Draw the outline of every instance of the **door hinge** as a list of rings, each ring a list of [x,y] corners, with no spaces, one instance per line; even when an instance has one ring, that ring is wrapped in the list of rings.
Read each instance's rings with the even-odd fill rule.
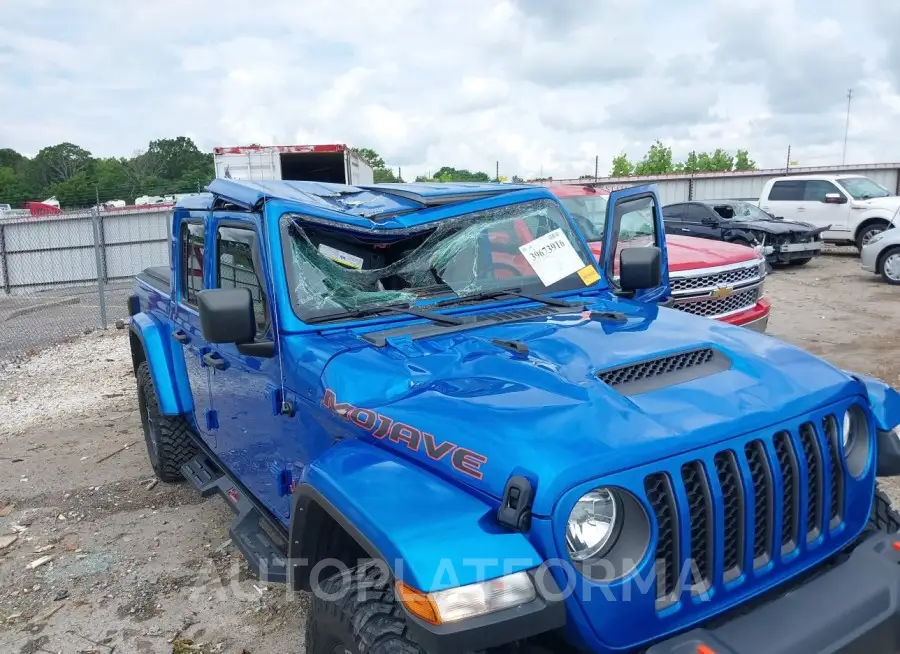
[[[286,394],[279,388],[272,388],[270,391],[270,396],[272,411],[274,416],[284,415],[288,417],[293,417],[295,414],[295,406],[293,402],[287,398]]]
[[[509,478],[505,487],[501,505],[498,511],[497,518],[500,524],[516,531],[526,532],[530,527],[533,496],[533,489],[530,481],[525,477],[517,475]]]
[[[219,427],[217,410],[209,408],[205,410],[206,426],[207,430],[211,430],[218,429]]]

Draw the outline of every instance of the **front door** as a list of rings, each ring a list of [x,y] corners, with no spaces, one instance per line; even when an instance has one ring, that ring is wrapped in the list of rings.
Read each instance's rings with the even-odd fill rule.
[[[849,230],[850,204],[846,194],[830,181],[826,180],[806,180],[804,184],[804,200],[805,212],[800,219],[818,228],[830,225],[829,231],[845,232]],[[826,203],[826,194],[836,194],[844,198],[844,203]]]
[[[280,415],[280,370],[275,345],[276,333],[271,314],[256,217],[217,211],[214,217],[215,268],[212,272],[212,288],[248,287],[252,295],[257,325],[256,342],[250,347],[231,344],[214,344],[209,360],[212,372],[212,400],[218,423],[215,453],[235,476],[278,517],[288,518],[290,508],[290,468],[280,445],[285,418]]]
[[[666,299],[670,293],[663,221],[658,198],[652,187],[644,186],[637,186],[612,192],[609,197],[604,237],[605,246],[603,252],[603,268],[614,292],[618,288],[620,255],[624,248],[655,246],[660,248],[662,272],[660,286],[652,289],[643,289],[636,292],[633,299],[650,303],[656,303]]]
[[[173,343],[177,355],[177,347],[181,347],[184,358],[193,401],[197,430],[210,446],[215,446],[215,433],[209,428],[210,390],[210,373],[202,359],[208,350],[208,345],[202,335],[198,313],[197,294],[204,288],[205,278],[204,261],[206,229],[205,224],[206,212],[197,212],[184,219],[176,226],[177,232],[176,265],[175,278],[178,282],[175,286],[172,305]]]

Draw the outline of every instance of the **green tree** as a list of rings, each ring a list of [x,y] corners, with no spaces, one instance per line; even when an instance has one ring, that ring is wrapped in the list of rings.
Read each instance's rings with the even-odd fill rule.
[[[657,139],[642,160],[634,165],[634,174],[639,175],[652,175],[669,173],[674,171],[672,149],[664,145]]]
[[[634,166],[628,159],[624,151],[615,157],[612,162],[610,176],[615,177],[620,177],[632,175],[634,172]]]
[[[421,176],[416,178],[416,181],[431,182],[491,182],[491,177],[486,173],[478,171],[474,173],[466,169],[458,169],[448,166],[443,166],[430,177]]]
[[[10,148],[0,148],[0,168],[10,168],[14,171],[22,165],[22,163],[26,161],[26,157],[18,152]]]
[[[387,167],[383,159],[374,149],[368,148],[360,148],[355,151],[373,170],[373,176],[375,183],[396,183],[404,181],[399,176],[395,174],[391,168]]]
[[[13,168],[8,166],[4,166],[0,168],[0,203],[9,204],[15,208],[21,207],[22,203],[29,199],[29,193],[27,187]]]
[[[82,173],[89,173],[94,161],[90,152],[72,143],[65,142],[52,146],[46,147],[40,150],[33,160],[32,173],[41,186],[46,186],[68,180]]]
[[[757,168],[756,162],[749,157],[748,151],[739,149],[735,154],[734,169],[743,171],[750,170],[756,170]]]
[[[213,158],[211,154],[201,152],[190,138],[182,136],[172,139],[162,139],[151,141],[146,152],[141,155],[150,171],[164,179],[173,181],[178,180],[189,171],[194,171],[205,166],[211,171],[213,170]]]

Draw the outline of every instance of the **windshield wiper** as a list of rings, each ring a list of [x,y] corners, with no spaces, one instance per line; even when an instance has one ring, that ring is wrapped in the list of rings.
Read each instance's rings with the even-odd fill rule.
[[[455,326],[465,324],[464,320],[434,312],[419,307],[402,304],[393,304],[389,305],[374,306],[326,314],[313,317],[307,320],[308,323],[317,323],[339,318],[354,319],[386,313],[393,314],[405,314],[430,320],[437,323]]]
[[[474,302],[500,298],[503,297],[517,297],[527,299],[531,301],[538,302],[551,306],[562,307],[569,307],[584,306],[584,302],[571,302],[560,299],[537,294],[531,294],[523,292],[518,288],[493,291],[487,291],[445,300],[438,302],[432,306],[439,307],[451,306],[470,302]]]

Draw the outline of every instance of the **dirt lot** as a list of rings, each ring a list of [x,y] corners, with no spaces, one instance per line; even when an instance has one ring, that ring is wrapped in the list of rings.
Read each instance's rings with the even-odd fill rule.
[[[0,540],[18,533],[17,541],[0,551],[0,652],[122,653],[219,652],[258,654],[279,651],[303,652],[302,633],[306,597],[288,597],[280,587],[265,587],[248,576],[244,565],[225,535],[230,515],[220,498],[203,500],[185,486],[153,485],[144,450],[124,332],[97,333],[45,351],[22,363],[0,367]],[[900,340],[888,326],[900,320],[900,290],[859,271],[855,256],[829,255],[802,268],[774,272],[766,285],[775,306],[769,332],[839,364],[900,385]],[[48,555],[52,560],[32,570],[27,567]],[[896,485],[887,488],[900,500]]]

